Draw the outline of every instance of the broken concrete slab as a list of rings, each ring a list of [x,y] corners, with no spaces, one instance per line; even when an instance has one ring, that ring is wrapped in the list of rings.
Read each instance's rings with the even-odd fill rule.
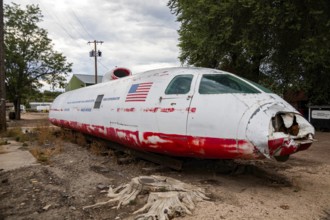
[[[37,165],[38,164],[34,156],[28,151],[22,149],[21,143],[14,141],[10,140],[8,145],[0,145],[0,170],[2,171],[6,171],[16,169],[22,167],[33,165]]]

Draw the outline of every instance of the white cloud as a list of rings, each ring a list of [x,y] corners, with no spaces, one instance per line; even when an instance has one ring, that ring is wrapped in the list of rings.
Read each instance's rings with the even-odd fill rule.
[[[167,0],[154,0],[150,1],[138,0],[119,0],[115,1],[97,0],[92,1],[86,0],[58,0],[54,1],[34,0],[16,0],[15,3],[23,5],[28,4],[38,4],[40,7],[44,16],[44,20],[40,25],[48,31],[50,37],[53,41],[55,49],[65,55],[69,62],[73,62],[73,73],[94,74],[94,59],[89,57],[89,51],[94,48],[86,42],[96,40],[101,40],[105,42],[97,47],[102,51],[103,56],[99,58],[98,71],[100,75],[117,66],[122,66],[130,68],[134,73],[146,70],[171,66],[176,66],[180,65],[178,58],[179,50],[177,47],[178,41],[177,29],[179,28],[179,24],[175,22],[175,16],[171,14],[167,5]],[[4,0],[5,4],[9,4],[12,1]]]

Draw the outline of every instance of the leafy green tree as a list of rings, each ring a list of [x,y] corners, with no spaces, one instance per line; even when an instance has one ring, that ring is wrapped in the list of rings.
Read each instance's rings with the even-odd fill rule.
[[[4,12],[5,34],[5,60],[7,96],[14,102],[16,115],[16,119],[20,119],[20,106],[21,102],[25,97],[41,87],[40,81],[46,82],[54,86],[63,87],[65,80],[65,75],[70,72],[72,64],[67,62],[65,57],[60,53],[53,50],[51,40],[47,36],[47,31],[37,26],[42,20],[42,15],[38,6],[34,5],[27,5],[25,9],[21,9],[20,5],[13,3],[10,5],[4,5]]]
[[[182,23],[179,32],[179,47],[181,48],[180,59],[183,64],[223,69],[255,81],[260,82],[280,93],[289,90],[298,90],[305,89],[313,103],[329,103],[330,95],[330,1],[326,0],[313,1],[309,0],[296,0],[292,1],[274,0],[261,1],[257,0],[196,0],[192,2],[187,0],[169,0],[168,5],[173,13],[177,15],[177,20]]]
[[[29,106],[29,102],[53,102],[56,97],[61,94],[63,93],[59,91],[50,91],[46,90],[42,92],[38,90],[26,96],[26,98],[23,103],[27,108]]]

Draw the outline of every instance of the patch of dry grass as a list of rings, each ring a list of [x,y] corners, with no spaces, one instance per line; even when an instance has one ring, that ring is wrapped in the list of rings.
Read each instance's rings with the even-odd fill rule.
[[[36,161],[43,163],[47,163],[47,165],[50,161],[48,160],[53,156],[62,152],[63,146],[62,148],[62,144],[56,144],[54,147],[48,148],[38,146],[30,148],[30,153],[38,160]]]
[[[50,158],[55,155],[62,152],[63,148],[63,143],[69,141],[77,144],[84,147],[88,147],[92,153],[96,155],[100,155],[104,150],[104,146],[98,142],[94,142],[90,145],[84,134],[71,131],[72,130],[61,129],[50,127],[44,124],[40,124],[39,126],[31,130],[26,130],[22,131],[22,128],[18,127],[13,128],[9,129],[5,132],[1,133],[0,138],[0,145],[4,145],[8,143],[7,139],[4,139],[4,137],[18,141],[23,143],[23,147],[32,146],[28,148],[31,153],[39,162],[48,164],[50,162]]]
[[[4,139],[0,138],[0,145],[5,145],[9,144],[8,140],[6,139]]]
[[[49,144],[53,143],[57,139],[55,135],[55,129],[54,129],[50,127],[37,127],[34,132],[36,135],[36,139],[37,143],[42,145]]]
[[[42,127],[37,127],[33,132],[37,145],[29,149],[31,153],[37,160],[38,161],[42,163],[49,163],[49,159],[54,155],[61,153],[63,149],[63,141],[62,139],[57,137],[57,133],[59,129],[46,126],[40,126]]]
[[[109,155],[113,155],[112,151],[108,149],[106,142],[102,141],[103,140],[98,140],[95,138],[91,138],[88,136],[82,133],[69,130],[65,129],[61,129],[60,133],[59,131],[58,133],[58,137],[65,141],[69,141],[78,145],[82,147],[87,147],[90,152],[95,155],[102,155],[104,154]]]
[[[74,143],[78,144],[79,145],[84,147],[88,145],[88,144],[87,140],[84,134],[80,133],[75,133],[75,138]]]
[[[61,128],[61,129],[55,131],[54,134],[56,137],[57,138],[61,139],[65,141],[71,141],[72,139],[72,132],[71,134],[70,130],[65,129]]]
[[[16,141],[21,142],[25,142],[30,140],[30,138],[28,134],[24,133],[23,133],[21,128],[11,128],[13,129],[9,129],[5,132],[1,133],[1,137],[5,137],[14,138]]]
[[[94,141],[90,144],[90,148],[89,149],[91,153],[98,156],[104,154],[107,150],[108,152],[108,149],[105,143],[101,141]]]
[[[74,143],[84,147],[88,146],[88,141],[85,136],[84,134],[70,130],[66,129],[62,129],[57,131],[56,132],[55,136],[58,138],[62,139],[64,141]]]
[[[63,129],[59,132],[58,136],[65,141],[69,141],[78,145],[82,147],[87,147],[90,152],[95,155],[102,155],[104,154],[109,155],[113,155],[112,151],[108,149],[106,142],[92,138],[87,138],[89,137],[84,134],[79,132],[75,132],[70,130]]]
[[[47,126],[42,124],[34,129],[27,132],[22,132],[22,128],[15,128],[9,129],[4,133],[0,137],[6,137],[13,138],[17,141],[22,142],[25,147],[31,146],[29,150],[34,157],[41,163],[49,163],[52,156],[62,152],[63,148],[63,143],[68,141],[80,145],[78,146],[87,147],[92,154],[99,156],[105,154],[109,155],[113,155],[112,151],[108,149],[107,145],[104,141],[92,140],[88,139],[84,134],[65,129],[60,129]],[[8,143],[1,140],[0,138],[0,145]],[[30,142],[29,144],[26,142]]]

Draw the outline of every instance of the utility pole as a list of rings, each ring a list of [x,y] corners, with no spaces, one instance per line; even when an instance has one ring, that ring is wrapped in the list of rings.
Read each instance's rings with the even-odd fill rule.
[[[104,41],[99,41],[95,40],[93,41],[89,41],[88,44],[89,44],[93,43],[94,45],[94,50],[90,51],[90,57],[94,57],[95,61],[95,84],[97,84],[97,57],[101,57],[102,56],[102,52],[98,50],[97,49],[97,44],[102,44],[103,42]]]
[[[0,0],[0,5],[1,3],[0,10],[0,132],[5,131],[6,129],[6,102],[5,79],[4,57],[4,33],[3,8],[3,0]]]

